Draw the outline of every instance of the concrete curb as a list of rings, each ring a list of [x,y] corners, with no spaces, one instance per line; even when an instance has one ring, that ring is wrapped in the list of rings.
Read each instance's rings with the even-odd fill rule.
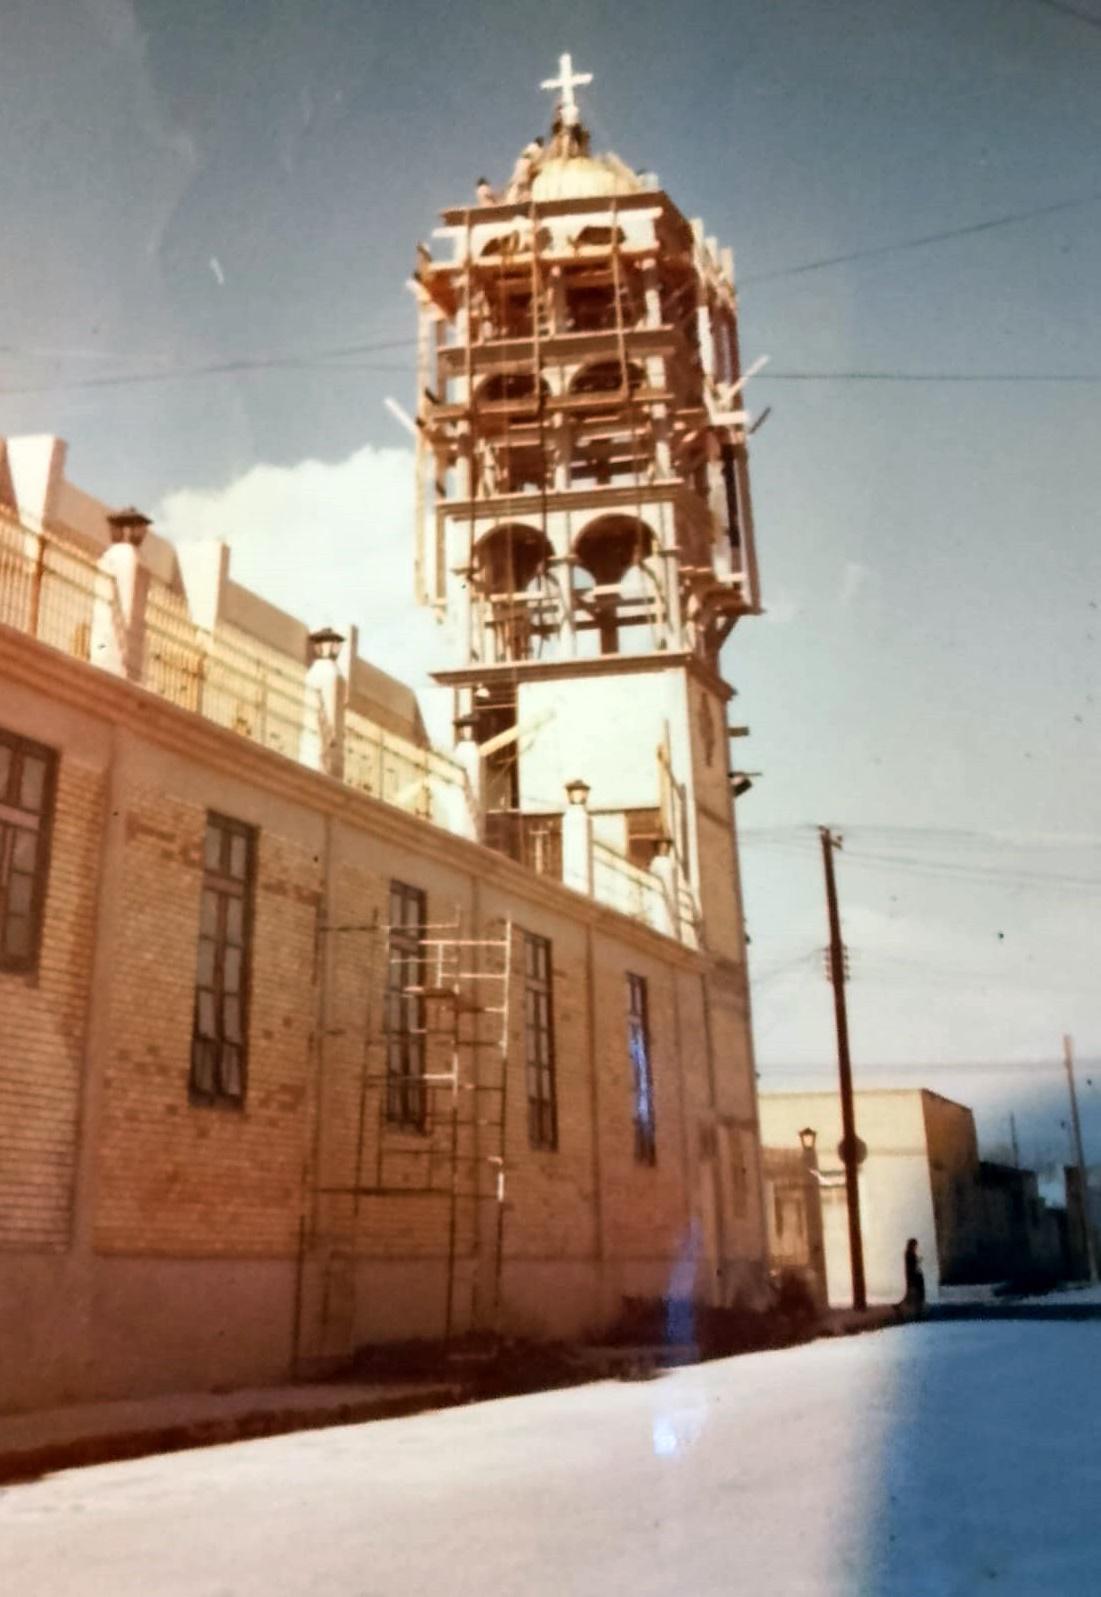
[[[895,1305],[876,1305],[865,1310],[837,1309],[827,1311],[820,1323],[819,1335],[827,1337],[859,1334],[914,1323],[919,1317]]]
[[[155,1422],[54,1439],[25,1446],[0,1447],[0,1485],[23,1482],[60,1470],[315,1429],[411,1416],[432,1409],[454,1406],[469,1397],[466,1387],[449,1382],[336,1402],[315,1401],[278,1408],[244,1410],[238,1413],[208,1415],[169,1423]]]
[[[936,1322],[1005,1320],[1026,1321],[1076,1321],[1101,1320],[1101,1304],[1073,1304],[1054,1302],[1049,1304],[997,1302],[966,1304],[939,1304],[928,1307],[924,1318]]]

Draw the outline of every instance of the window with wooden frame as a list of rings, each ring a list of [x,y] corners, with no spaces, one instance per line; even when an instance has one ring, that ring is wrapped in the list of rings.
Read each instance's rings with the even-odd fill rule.
[[[635,1156],[638,1162],[650,1165],[656,1164],[656,1128],[648,1006],[648,985],[645,977],[628,973],[628,1049],[632,1065],[634,1105]]]
[[[0,728],[0,971],[31,972],[37,967],[45,900],[56,783],[57,757],[55,751]]]
[[[533,1148],[555,1150],[558,1143],[555,1046],[554,1035],[552,969],[552,945],[548,939],[534,934],[524,933],[524,1028],[529,1142]]]
[[[385,1015],[387,1061],[386,1118],[393,1125],[422,1132],[427,1124],[426,1067],[426,1006],[425,1001],[426,963],[424,937],[427,920],[427,899],[425,891],[394,880],[390,886],[388,969]]]
[[[191,1056],[190,1097],[197,1104],[243,1106],[246,1097],[249,980],[250,974],[257,843],[256,828],[211,812],[208,816],[204,841],[198,953]]]
[[[656,809],[638,809],[625,811],[627,834],[627,855],[632,863],[642,869],[649,869],[665,834],[660,811]]]

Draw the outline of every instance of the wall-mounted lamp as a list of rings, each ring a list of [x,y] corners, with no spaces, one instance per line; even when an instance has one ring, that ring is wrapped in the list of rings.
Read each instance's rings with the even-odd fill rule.
[[[109,514],[107,518],[112,543],[128,543],[136,547],[140,546],[150,525],[152,520],[134,507],[130,506],[122,510]]]
[[[314,658],[332,661],[337,659],[345,640],[343,636],[331,627],[325,627],[309,634],[309,640]]]

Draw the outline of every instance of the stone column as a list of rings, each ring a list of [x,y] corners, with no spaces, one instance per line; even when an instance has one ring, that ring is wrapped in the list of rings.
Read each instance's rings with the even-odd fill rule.
[[[470,717],[462,717],[455,723],[458,741],[454,750],[454,758],[465,772],[466,782],[453,816],[453,830],[477,841],[483,841],[485,815],[483,765],[479,748],[474,736],[474,720]]]
[[[673,648],[683,647],[682,636],[683,618],[680,585],[680,554],[677,548],[661,548],[655,552],[651,565],[659,575],[666,611],[669,642]]]
[[[591,788],[582,780],[578,779],[566,784],[567,804],[562,823],[562,878],[564,884],[589,897],[593,896],[593,844],[592,819],[587,807]]]
[[[660,890],[658,902],[660,923],[656,929],[680,940],[679,887],[677,864],[672,852],[672,840],[665,836],[658,844],[657,852],[650,865],[651,872],[657,879]]]
[[[229,570],[230,556],[229,546],[216,538],[180,544],[176,552],[190,615],[194,623],[206,633],[214,633],[222,612],[224,592]]]
[[[559,645],[560,655],[570,659],[577,655],[577,641],[574,600],[573,569],[576,562],[575,557],[568,555],[555,555],[548,561],[559,602]]]
[[[145,612],[150,574],[142,564],[139,549],[151,521],[138,511],[131,508],[107,517],[112,542],[98,561],[98,568],[110,581],[98,586],[93,605],[90,646],[91,662],[112,673],[136,681],[141,681],[144,655]]]
[[[697,305],[697,321],[701,361],[706,378],[713,379],[715,374],[715,344],[713,334],[711,308],[705,293],[701,288],[700,296]]]
[[[560,334],[567,331],[567,307],[563,272],[560,265],[553,266],[550,273],[551,285],[552,334]]]
[[[306,720],[299,739],[299,761],[311,768],[338,778],[343,777],[344,763],[345,712],[347,698],[347,683],[340,669],[339,654],[346,639],[330,627],[309,635],[313,658],[306,675],[306,683],[309,699],[306,709]]]
[[[828,1294],[819,1170],[816,1149],[816,1130],[808,1127],[799,1132],[805,1171],[804,1186],[804,1206],[806,1222],[809,1268],[817,1307],[823,1311],[828,1305]]]

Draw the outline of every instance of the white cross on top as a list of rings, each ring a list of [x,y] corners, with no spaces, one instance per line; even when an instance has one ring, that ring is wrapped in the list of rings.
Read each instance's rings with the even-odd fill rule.
[[[567,53],[560,56],[559,64],[560,74],[558,78],[542,81],[541,89],[553,91],[562,90],[562,107],[576,108],[576,100],[573,92],[575,87],[591,84],[594,76],[590,73],[574,73],[571,55]]]

